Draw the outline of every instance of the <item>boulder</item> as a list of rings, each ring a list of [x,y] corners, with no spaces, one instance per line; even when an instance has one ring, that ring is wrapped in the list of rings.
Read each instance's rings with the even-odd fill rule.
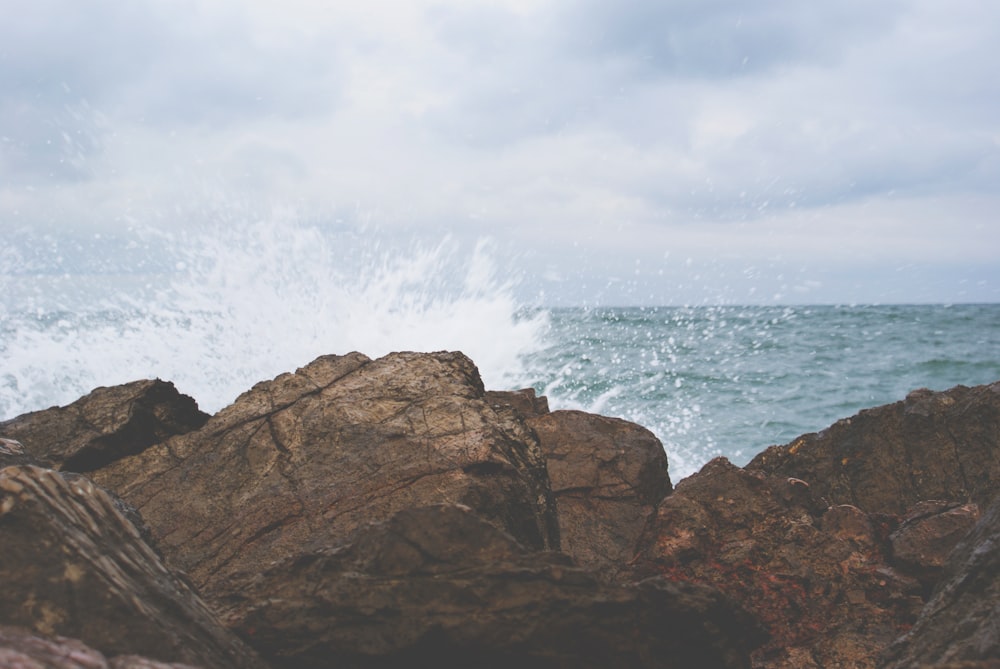
[[[913,628],[889,648],[884,659],[883,669],[900,669],[912,667],[992,667],[1000,663],[1000,577],[1000,500],[996,500],[983,515],[974,528],[951,553],[940,582]]]
[[[462,503],[530,548],[558,548],[558,528],[543,457],[535,437],[510,409],[494,409],[484,398],[484,390],[475,365],[461,353],[395,353],[375,361],[354,352],[345,356],[323,356],[300,370],[257,385],[211,419],[201,429],[175,437],[91,473],[95,481],[116,492],[140,511],[169,560],[184,570],[210,602],[242,588],[273,564],[343,544],[364,523],[386,518],[403,509],[438,503]]]
[[[0,435],[20,442],[40,463],[53,468],[85,473],[142,450],[171,436],[196,430],[207,421],[208,415],[200,411],[193,399],[178,392],[172,383],[156,380],[142,380],[118,386],[97,389],[70,405],[29,413],[0,423]]]
[[[387,520],[363,526],[351,541],[337,548],[302,552],[266,569],[243,590],[233,593],[217,603],[227,623],[255,645],[275,667],[309,669],[334,666],[347,669],[463,666],[493,669],[516,667],[535,669],[567,667],[603,669],[647,667],[749,667],[749,649],[762,639],[753,620],[712,588],[653,579],[629,587],[604,585],[561,553],[527,550],[509,535],[479,518],[469,509],[455,504],[403,509]]]
[[[949,555],[958,543],[972,530],[980,516],[977,504],[960,504],[956,502],[929,501],[919,503],[907,514],[902,523],[890,536],[892,560],[896,565],[917,577],[929,591],[938,582]]]
[[[768,629],[769,641],[754,653],[754,666],[788,669],[807,667],[872,667],[880,651],[915,621],[923,604],[920,583],[889,565],[884,547],[897,524],[894,518],[869,514],[851,505],[827,506],[800,480],[748,471],[717,457],[697,473],[681,481],[660,504],[643,532],[631,569],[634,579],[658,574],[678,583],[688,581],[714,586],[747,608]]]
[[[655,506],[671,491],[667,459],[662,444],[649,430],[628,421],[576,411],[557,411],[529,417],[526,423],[536,434],[547,462],[549,476],[558,514],[562,550],[570,554],[582,565],[598,569],[612,580],[634,555],[636,542]]]
[[[924,389],[911,392],[904,401],[863,411],[853,417],[844,419],[818,434],[805,435],[784,446],[774,446],[755,457],[747,466],[748,470],[801,479],[810,485],[814,495],[832,504],[851,504],[866,511],[901,514],[916,503],[928,500],[974,502],[984,509],[996,494],[1000,477],[1000,382],[974,387],[958,386],[948,391],[936,392]]]
[[[0,468],[0,535],[4,539],[0,557],[0,581],[3,585],[3,596],[0,600],[0,624],[27,628],[35,635],[71,637],[105,655],[138,655],[161,662],[186,662],[208,668],[264,667],[259,658],[223,626],[182,577],[169,569],[121,511],[115,499],[81,475],[66,477],[54,470],[26,465]],[[40,661],[30,650],[34,641],[14,644],[8,629],[0,638],[0,652],[15,658],[19,653]],[[67,648],[75,649],[74,643],[55,641]],[[86,652],[75,659],[85,666],[102,666],[82,663]]]

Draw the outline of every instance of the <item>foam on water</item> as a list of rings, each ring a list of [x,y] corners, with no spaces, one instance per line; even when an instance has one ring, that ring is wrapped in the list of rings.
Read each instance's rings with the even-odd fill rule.
[[[548,316],[543,312],[522,313],[512,295],[512,283],[498,277],[487,241],[468,248],[450,237],[434,245],[387,246],[383,241],[355,230],[334,232],[281,219],[239,225],[225,224],[199,234],[160,235],[159,244],[173,271],[155,276],[104,276],[103,295],[83,311],[76,306],[82,301],[50,293],[80,287],[76,277],[54,279],[48,291],[36,288],[34,299],[6,305],[0,315],[0,419],[74,400],[96,387],[156,376],[174,382],[181,391],[194,396],[205,411],[216,411],[257,382],[294,369],[323,354],[359,351],[374,357],[398,350],[461,350],[475,361],[488,388],[511,387],[524,377],[523,357],[540,347]]]

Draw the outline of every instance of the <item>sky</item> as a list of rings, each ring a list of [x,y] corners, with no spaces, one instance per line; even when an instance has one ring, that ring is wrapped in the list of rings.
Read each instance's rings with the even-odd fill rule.
[[[187,231],[243,226],[281,211],[285,224],[370,232],[388,240],[455,240],[470,247],[485,238],[525,299],[554,305],[603,304],[1000,302],[1000,5],[992,0],[830,0],[826,2],[709,0],[373,0],[333,3],[316,0],[5,0],[0,27],[0,232],[7,240],[0,257],[8,274],[75,273],[149,270],[150,230]]]

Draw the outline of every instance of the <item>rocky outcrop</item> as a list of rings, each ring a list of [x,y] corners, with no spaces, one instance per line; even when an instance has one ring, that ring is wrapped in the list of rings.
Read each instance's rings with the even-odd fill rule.
[[[351,541],[341,547],[296,555],[266,570],[245,590],[219,603],[225,619],[278,667],[316,668],[334,666],[347,668],[437,666],[556,668],[709,667],[745,667],[749,648],[759,642],[759,631],[752,620],[713,589],[655,579],[628,587],[603,585],[561,553],[530,551],[467,508],[450,504],[402,510],[387,520],[363,527]]]
[[[599,570],[612,580],[633,556],[637,539],[656,506],[672,490],[666,455],[660,441],[644,427],[619,419],[599,416],[579,411],[557,411],[528,418],[526,422],[536,433],[546,459],[553,493],[556,503],[563,549],[583,565]]]
[[[124,655],[108,658],[104,654],[77,640],[64,637],[42,637],[24,628],[0,625],[0,666],[9,669],[198,669],[191,665],[176,663],[166,663],[135,655]]]
[[[185,570],[204,595],[213,600],[244,589],[251,580],[274,563],[343,544],[363,524],[407,508],[438,503],[464,504],[530,548],[558,548],[558,531],[543,458],[533,434],[510,412],[497,412],[483,399],[484,391],[474,364],[462,354],[393,354],[375,361],[357,353],[344,356],[324,356],[298,371],[255,386],[195,432],[182,435],[91,473],[96,481],[118,493],[141,512],[170,562]]]
[[[4,537],[0,558],[0,582],[4,585],[0,602],[0,623],[28,628],[36,635],[73,637],[106,655],[139,655],[165,662],[186,662],[208,668],[264,667],[259,658],[222,626],[198,596],[181,577],[167,568],[120,510],[116,500],[82,476],[65,477],[53,470],[28,465],[0,468],[0,536]],[[28,653],[22,643],[1,652]],[[12,642],[9,635],[0,635],[0,647]]]
[[[801,479],[810,485],[814,495],[830,504],[851,504],[866,511],[902,514],[916,503],[929,500],[972,501],[984,509],[997,493],[1000,477],[1000,381],[994,384],[971,388],[960,386],[945,392],[918,390],[910,393],[904,401],[863,411],[853,417],[842,420],[820,433],[805,435],[786,445],[771,447],[747,464],[747,470]]]
[[[70,405],[26,414],[0,424],[0,435],[21,442],[37,460],[49,467],[77,472],[87,472],[126,456],[137,453],[174,435],[186,433],[201,427],[209,416],[198,410],[196,402],[190,397],[180,394],[171,383],[158,380],[142,380],[118,386],[97,389]]]
[[[952,552],[938,586],[913,629],[893,645],[886,655],[884,669],[901,669],[920,666],[942,667],[946,666],[991,667],[1000,664],[1000,563],[1000,499],[987,510],[975,527]]]

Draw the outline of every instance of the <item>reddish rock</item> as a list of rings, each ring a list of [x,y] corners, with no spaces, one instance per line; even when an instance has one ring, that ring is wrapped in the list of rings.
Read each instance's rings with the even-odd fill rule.
[[[896,565],[915,576],[930,589],[940,578],[942,569],[955,546],[972,530],[979,518],[978,505],[928,501],[918,504],[912,509],[898,529],[890,535],[892,558]]]
[[[851,504],[865,511],[901,514],[916,503],[928,500],[971,501],[984,508],[996,494],[1000,477],[1000,382],[971,388],[960,386],[944,392],[918,390],[910,393],[904,401],[863,411],[853,417],[842,420],[820,433],[805,435],[786,445],[771,447],[753,459],[747,466],[748,470],[801,479],[810,485],[815,496],[832,504]]]
[[[138,453],[150,446],[174,435],[186,433],[199,428],[207,421],[208,415],[198,410],[196,402],[190,397],[178,393],[172,383],[156,380],[144,380],[107,388],[99,388],[70,405],[29,413],[0,423],[0,435],[21,442],[30,454],[49,467],[84,473],[96,469],[125,456]]]
[[[516,410],[522,418],[529,418],[549,413],[548,402],[546,396],[537,396],[533,387],[514,391],[486,391],[485,396],[486,401],[495,407],[507,405]]]
[[[636,541],[655,506],[671,491],[667,460],[662,444],[651,432],[631,422],[575,411],[556,411],[528,418],[527,423],[537,435],[545,458],[558,513],[562,549],[585,566],[601,570],[607,577],[613,578],[634,555]]]

